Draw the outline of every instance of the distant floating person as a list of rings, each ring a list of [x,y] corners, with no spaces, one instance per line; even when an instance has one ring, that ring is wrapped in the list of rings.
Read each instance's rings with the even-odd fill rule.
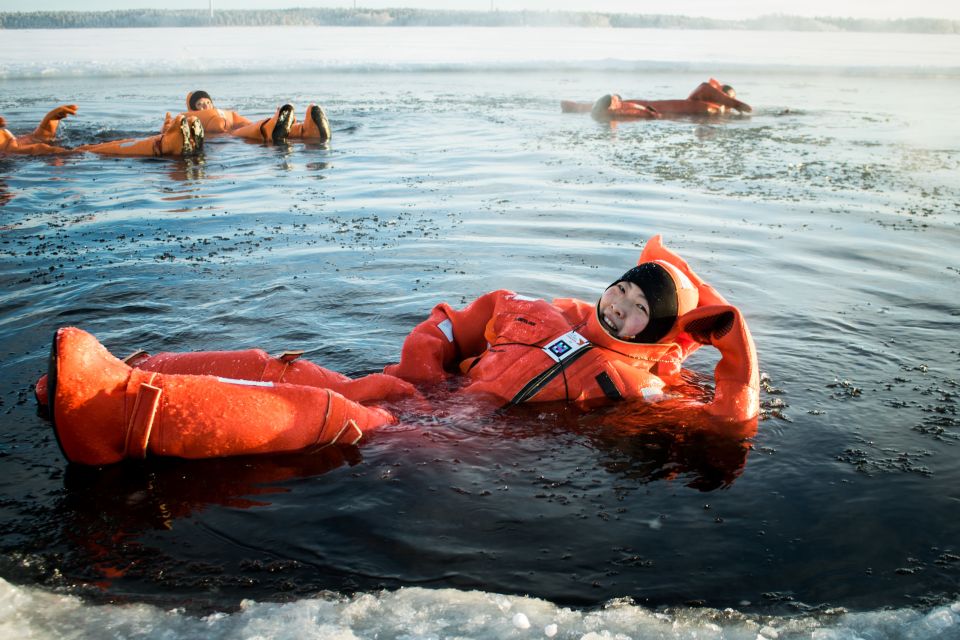
[[[110,156],[151,157],[171,156],[176,157],[193,155],[202,151],[204,139],[203,126],[197,118],[190,116],[179,116],[171,120],[162,133],[144,138],[132,138],[82,145],[72,148],[67,148],[50,144],[55,139],[60,122],[65,118],[78,112],[77,105],[60,105],[48,112],[33,133],[17,137],[6,128],[6,120],[0,116],[0,153],[32,155],[61,155],[87,152]]]
[[[606,121],[671,118],[689,116],[712,117],[726,114],[735,111],[742,114],[752,112],[752,107],[736,98],[736,92],[734,88],[712,78],[701,84],[685,99],[667,100],[625,99],[616,94],[608,94],[593,103],[561,101],[562,112],[584,113],[588,112],[598,121]]]
[[[209,134],[229,133],[234,136],[257,141],[279,144],[291,139],[325,142],[331,138],[331,128],[325,112],[319,105],[312,103],[307,107],[303,123],[297,122],[293,106],[289,104],[280,105],[272,117],[254,122],[233,110],[227,110],[216,107],[210,94],[202,89],[187,94],[186,100],[187,110],[184,115],[196,117],[201,121],[205,130]],[[164,125],[164,130],[172,120],[171,114],[167,113]]]

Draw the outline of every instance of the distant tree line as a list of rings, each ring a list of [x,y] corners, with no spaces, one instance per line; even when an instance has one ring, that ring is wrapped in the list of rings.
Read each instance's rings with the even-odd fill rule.
[[[461,26],[512,27],[517,26],[694,29],[879,32],[943,34],[960,34],[960,21],[929,18],[882,20],[826,17],[810,18],[782,15],[769,15],[747,20],[726,20],[669,15],[651,15],[587,12],[541,11],[492,11],[488,12],[403,9],[370,10],[366,9],[301,9],[278,10],[217,10],[211,15],[208,11],[186,10],[144,10],[0,12],[0,29],[105,28],[241,26]]]

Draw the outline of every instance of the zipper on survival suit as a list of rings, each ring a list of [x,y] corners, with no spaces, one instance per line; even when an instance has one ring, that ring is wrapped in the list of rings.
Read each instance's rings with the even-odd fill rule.
[[[508,404],[516,405],[526,402],[564,371],[567,365],[574,362],[595,347],[575,330],[571,330],[550,342],[545,346],[539,348],[556,362],[526,383],[515,395]],[[566,394],[569,401],[569,390]]]
[[[568,357],[556,363],[529,381],[513,398],[509,404],[512,405],[517,405],[527,401],[553,380],[558,375],[564,370],[567,365],[575,361],[594,348],[593,345],[588,344],[582,347]]]
[[[596,348],[610,350],[592,344],[576,331],[582,324],[546,344],[547,345],[515,342],[497,343],[487,348],[491,350],[498,347],[519,346],[542,350],[554,360],[554,364],[532,378],[524,385],[504,407],[514,406],[527,402],[559,375],[563,374],[565,387],[567,383],[565,369],[588,352]],[[618,401],[624,398],[607,372],[602,372],[594,379],[608,400]],[[462,373],[467,373],[475,367],[483,357],[482,353],[473,359]],[[570,400],[568,388],[565,393],[566,401]]]

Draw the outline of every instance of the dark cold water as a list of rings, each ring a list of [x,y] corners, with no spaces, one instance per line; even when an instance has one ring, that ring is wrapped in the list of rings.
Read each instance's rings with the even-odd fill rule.
[[[267,146],[213,138],[196,160],[0,157],[0,575],[21,598],[30,587],[76,594],[91,603],[146,603],[196,614],[236,610],[244,599],[273,602],[371,594],[384,608],[398,587],[436,589],[451,608],[466,591],[528,596],[585,611],[621,597],[647,608],[731,609],[749,616],[838,616],[838,610],[938,612],[949,634],[960,619],[960,419],[957,415],[960,254],[960,139],[956,76],[904,72],[888,90],[876,73],[784,74],[732,67],[724,76],[756,110],[752,117],[715,122],[638,122],[612,128],[559,110],[560,98],[589,100],[611,91],[680,98],[707,76],[698,69],[636,72],[545,69],[533,71],[343,71],[1,80],[0,110],[15,131],[26,132],[56,103],[78,102],[81,114],[63,125],[63,144],[151,134],[188,90],[204,87],[224,106],[259,117],[283,101],[324,103],[334,127],[332,144]],[[585,413],[560,405],[489,414],[455,404],[431,419],[411,415],[354,448],[328,449],[319,454],[192,462],[165,460],[93,470],[66,466],[48,423],[36,416],[32,393],[57,326],[76,325],[94,334],[113,352],[250,348],[307,350],[307,357],[344,373],[375,370],[397,359],[403,337],[440,300],[459,306],[490,289],[507,288],[532,296],[594,298],[634,261],[645,240],[657,233],[745,313],[757,343],[764,380],[759,433],[746,444],[686,433],[667,417],[658,428],[635,428],[642,405]],[[709,387],[714,359],[706,349],[688,363]]]

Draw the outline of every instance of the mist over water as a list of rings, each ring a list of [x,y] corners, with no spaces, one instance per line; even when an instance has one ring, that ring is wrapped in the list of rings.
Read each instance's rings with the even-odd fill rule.
[[[376,47],[355,30],[284,31],[242,31],[270,47],[239,47],[234,30],[190,30],[185,54],[166,47],[164,31],[85,33],[87,46],[71,32],[4,33],[0,46],[0,111],[14,131],[27,132],[55,103],[78,102],[81,112],[62,126],[64,145],[153,133],[190,90],[205,88],[221,106],[263,118],[282,102],[324,104],[334,127],[333,144],[268,147],[215,137],[199,160],[0,158],[0,381],[0,549],[0,625],[11,637],[96,635],[106,627],[131,637],[433,637],[686,638],[951,638],[960,627],[958,521],[957,312],[960,139],[954,41],[872,35],[841,56],[825,53],[823,34],[788,34],[781,43],[810,53],[790,64],[785,49],[747,34],[652,32],[642,42],[610,41],[621,33],[491,30],[482,37],[529,44],[506,55],[463,29],[429,30],[430,37],[377,31]],[[42,372],[54,328],[72,324],[91,331],[113,352],[250,348],[305,348],[309,358],[344,372],[370,371],[397,359],[403,336],[441,300],[458,306],[493,288],[546,297],[595,298],[656,232],[744,312],[756,339],[765,380],[759,433],[748,444],[686,435],[666,418],[661,429],[639,429],[633,406],[585,414],[555,405],[493,415],[470,406],[449,406],[431,420],[409,414],[359,447],[305,455],[197,462],[161,461],[94,471],[66,467],[48,424],[33,414],[32,384]],[[560,99],[592,100],[613,90],[630,97],[681,98],[710,74],[730,83],[756,109],[750,118],[622,123],[614,128],[559,110]],[[706,349],[689,363],[708,387],[714,360]]]
[[[953,35],[738,31],[692,31],[643,29],[430,27],[382,28],[368,27],[224,27],[220,28],[7,30],[0,45],[0,79],[108,76],[169,76],[173,75],[258,72],[281,75],[292,72],[439,70],[503,70],[557,67],[561,69],[648,72],[657,70],[715,72],[769,70],[778,74],[802,72],[867,73],[960,74],[960,41]],[[56,33],[55,55],[37,54],[38,34]],[[99,46],[104,39],[110,47]]]

